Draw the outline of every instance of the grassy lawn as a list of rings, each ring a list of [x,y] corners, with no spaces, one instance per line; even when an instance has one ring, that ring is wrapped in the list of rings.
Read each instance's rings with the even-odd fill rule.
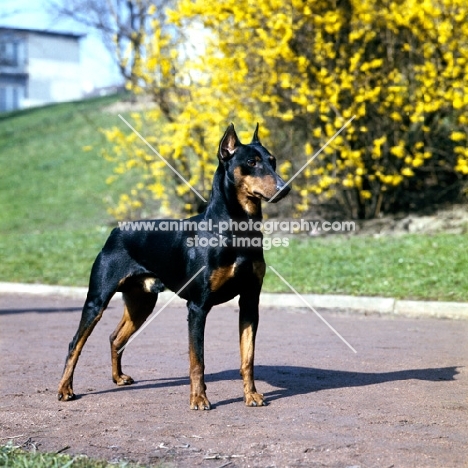
[[[468,252],[466,248],[468,241],[468,235],[443,234],[431,235],[408,235],[400,237],[351,237],[335,236],[324,238],[301,240],[292,239],[288,248],[273,248],[266,253],[267,263],[271,265],[297,290],[304,293],[335,294],[372,295],[412,299],[444,300],[453,301],[468,301]],[[275,292],[286,292],[288,287],[272,272],[267,270],[264,290]]]
[[[118,100],[116,96],[63,104],[0,115],[0,246],[1,258],[0,281],[40,283],[85,286],[87,282],[91,264],[111,229],[113,221],[106,212],[104,198],[115,197],[121,187],[117,185],[106,185],[105,181],[114,168],[100,156],[100,149],[107,144],[99,129],[118,125],[124,127],[118,116],[104,111],[104,107]],[[334,236],[301,240],[292,236],[289,248],[273,248],[266,253],[267,262],[273,266],[300,292],[307,293],[374,295],[403,298],[468,301],[468,254],[465,247],[468,235],[439,234],[430,236],[416,235],[383,238]],[[263,290],[274,292],[289,292],[288,288],[269,270]],[[91,146],[93,150],[83,151],[84,146]]]
[[[115,96],[80,102],[61,104],[7,114],[0,117],[0,224],[2,233],[20,234],[49,231],[66,228],[102,224],[110,221],[104,208],[103,199],[109,192],[104,178],[111,173],[113,167],[100,156],[99,151],[107,143],[99,129],[121,123],[118,116],[103,111],[103,107],[117,101]],[[87,152],[82,149],[86,146],[92,146],[93,150]]]
[[[65,454],[60,454],[33,452],[25,451],[11,445],[0,446],[0,467],[19,468],[110,468],[136,468],[142,466],[125,462],[109,464],[108,462],[95,460],[90,459],[84,456],[73,457]]]
[[[107,144],[99,129],[121,124],[118,116],[103,111],[104,107],[119,100],[114,96],[79,102],[54,105],[0,115],[0,248],[2,263],[0,281],[39,282],[69,284],[84,284],[90,265],[108,231],[108,227],[112,221],[106,211],[103,199],[118,188],[106,186],[105,179],[112,171],[112,166],[99,155],[100,149]],[[93,146],[92,151],[83,151],[84,146]]]
[[[88,227],[65,227],[48,230],[36,230],[32,232],[3,234],[0,238],[0,250],[2,254],[2,268],[0,272],[0,281],[54,284],[73,286],[83,286],[87,285],[92,262],[101,248],[110,230],[107,226],[99,227],[93,225]]]

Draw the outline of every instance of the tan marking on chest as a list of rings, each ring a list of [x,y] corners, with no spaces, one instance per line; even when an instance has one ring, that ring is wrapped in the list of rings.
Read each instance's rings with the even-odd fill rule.
[[[210,277],[210,288],[212,292],[217,290],[230,279],[234,277],[235,273],[236,263],[228,266],[223,266],[218,268],[214,270]]]

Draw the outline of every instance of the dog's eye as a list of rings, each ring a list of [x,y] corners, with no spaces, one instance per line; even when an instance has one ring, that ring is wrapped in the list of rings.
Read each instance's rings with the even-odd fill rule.
[[[257,161],[254,159],[249,159],[248,161],[247,159],[247,164],[252,167],[255,167],[257,165]]]

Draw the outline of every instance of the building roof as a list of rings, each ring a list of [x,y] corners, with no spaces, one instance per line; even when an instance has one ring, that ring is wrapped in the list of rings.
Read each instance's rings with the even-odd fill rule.
[[[0,32],[13,32],[13,31],[43,35],[52,36],[72,38],[76,39],[80,39],[87,34],[81,33],[63,32],[55,31],[43,30],[27,28],[21,28],[5,26],[0,26]]]

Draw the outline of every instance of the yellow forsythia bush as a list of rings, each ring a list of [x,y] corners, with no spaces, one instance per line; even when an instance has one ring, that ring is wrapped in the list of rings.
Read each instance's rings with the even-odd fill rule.
[[[464,0],[411,0],[407,1],[357,0],[338,1],[326,0],[180,0],[167,17],[179,34],[163,34],[159,24],[154,22],[154,32],[147,39],[147,52],[138,67],[139,80],[131,91],[152,95],[157,105],[154,110],[134,116],[133,124],[207,199],[212,175],[216,166],[215,153],[220,134],[231,120],[249,136],[256,122],[260,121],[263,140],[278,153],[282,175],[291,176],[351,119],[349,124],[292,183],[296,194],[296,215],[306,212],[323,199],[337,204],[346,216],[365,218],[403,208],[418,208],[418,203],[440,201],[444,196],[459,192],[468,170],[468,149],[466,143],[468,124],[468,3]],[[124,217],[142,209],[146,201],[158,200],[157,214],[184,208],[188,213],[197,210],[197,197],[129,130],[121,126],[105,133],[114,146],[107,156],[116,162],[116,175],[131,172],[140,174],[132,188],[113,209],[115,217]],[[174,194],[182,199],[182,204],[174,205]]]

